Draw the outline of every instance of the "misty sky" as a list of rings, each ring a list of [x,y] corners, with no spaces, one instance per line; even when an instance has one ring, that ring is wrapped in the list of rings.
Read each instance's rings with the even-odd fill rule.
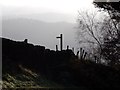
[[[2,14],[0,13],[0,17],[1,15],[2,15],[2,19],[8,21],[4,21],[3,26],[1,23],[3,22],[1,22],[0,23],[0,25],[2,25],[5,33],[4,36],[15,40],[23,40],[24,38],[28,38],[30,42],[47,46],[49,48],[54,49],[55,45],[59,43],[58,42],[55,37],[59,35],[61,33],[63,33],[65,37],[65,46],[68,45],[72,45],[70,46],[74,47],[75,41],[74,37],[75,37],[74,31],[75,31],[73,22],[74,23],[76,23],[77,18],[78,14],[78,10],[84,10],[95,11],[94,5],[92,4],[93,0],[0,0],[0,11],[2,10]],[[21,27],[24,32],[21,32]],[[52,34],[50,35],[49,36],[49,31]],[[31,19],[31,21],[30,21],[26,19]],[[47,34],[43,32],[46,31],[47,33]],[[63,22],[64,23],[59,23],[59,22]],[[37,22],[38,20],[40,22]],[[56,28],[58,27],[59,29]],[[51,29],[53,30],[48,30]],[[102,0],[98,0],[100,1]],[[1,8],[2,5],[2,9]],[[1,20],[1,16],[0,19]],[[37,21],[35,21],[36,19]],[[30,28],[29,26],[30,24]],[[1,35],[1,31],[0,33]],[[20,19],[21,18],[23,19]],[[19,20],[16,20],[17,19]],[[51,23],[53,24],[50,24]],[[47,26],[49,27],[46,27]],[[39,28],[36,28],[37,27]],[[43,30],[45,31],[42,31]],[[36,35],[37,34],[39,35]]]
[[[32,15],[37,13],[38,14],[43,14],[44,17],[44,14],[53,14],[57,15],[55,17],[58,15],[59,15],[58,18],[62,19],[60,20],[56,19],[57,23],[58,21],[75,22],[75,20],[77,16],[78,12],[77,11],[81,9],[81,10],[85,9],[89,9],[91,10],[95,7],[92,5],[92,1],[94,0],[2,0],[0,1],[2,5],[3,6],[2,11],[3,16],[8,16],[6,15],[12,16],[16,16],[29,15],[33,14]],[[48,19],[51,17],[46,18]],[[30,16],[33,17],[35,16]],[[51,19],[50,21],[52,21]],[[55,20],[54,21],[55,23]]]
[[[48,22],[59,22],[63,21],[68,22],[75,23],[77,18],[78,12],[78,10],[85,10],[94,11],[95,9],[93,3],[92,5],[93,0],[0,0],[0,5],[2,5],[2,15],[4,20],[4,18],[6,19],[12,17],[22,17],[36,19]],[[95,0],[98,1],[113,1],[115,2],[120,0]]]
[[[65,41],[65,45],[63,46],[70,45],[71,47],[75,47],[75,33],[74,24],[68,24],[71,23],[76,23],[77,16],[78,14],[78,10],[86,10],[86,9],[90,10],[94,10],[94,6],[92,4],[93,0],[0,0],[0,4],[2,5],[2,19],[8,21],[4,21],[3,25],[3,36],[9,38],[16,40],[24,40],[24,38],[30,39],[29,40],[29,41],[35,44],[45,45],[47,47],[51,49],[54,49],[55,45],[58,44],[59,44],[55,37],[62,33],[64,34]],[[32,19],[31,22],[37,24],[32,24],[25,19]],[[35,22],[38,22],[33,20],[38,20],[39,22],[37,23]],[[59,22],[67,22],[65,23],[57,23]],[[13,20],[17,18],[19,20]],[[44,22],[48,22],[49,23],[44,23]],[[46,31],[47,33],[43,32]],[[42,20],[43,23],[41,23]],[[21,20],[19,19],[22,18]],[[54,24],[49,24],[52,23]],[[42,25],[37,25],[40,24]],[[56,28],[58,27],[59,29]],[[51,36],[50,34],[51,32]],[[36,28],[37,27],[39,28]],[[50,30],[51,29],[53,30]]]

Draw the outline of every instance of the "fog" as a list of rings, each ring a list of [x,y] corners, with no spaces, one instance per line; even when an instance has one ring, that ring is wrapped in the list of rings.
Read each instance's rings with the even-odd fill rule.
[[[75,31],[76,31],[75,27],[76,25],[71,23],[63,22],[51,23],[45,22],[38,20],[24,19],[22,18],[18,19],[19,18],[15,19],[3,20],[3,37],[6,37],[11,39],[18,40],[22,41],[27,38],[29,41],[29,43],[33,43],[34,44],[46,46],[46,47],[51,49],[55,49],[55,45],[59,45],[59,40],[56,39],[57,36],[62,33],[64,38],[64,49],[67,45],[71,45],[69,46],[74,47],[76,42],[75,41]]]
[[[94,10],[94,5],[93,7],[92,2],[93,0],[70,0],[35,0],[37,1],[31,0],[20,0],[22,1],[14,0],[10,0],[12,1],[7,0],[3,0],[1,1],[2,5],[2,36],[8,38],[19,41],[22,41],[27,38],[29,42],[34,44],[46,46],[44,47],[51,49],[55,49],[55,45],[59,45],[59,40],[56,39],[56,36],[59,36],[62,32],[64,39],[64,50],[68,44],[69,45],[71,49],[73,47],[77,48],[76,36],[75,32],[78,30],[76,29],[77,25],[76,21],[77,19],[78,13],[77,11],[81,9],[82,10],[86,10],[86,9],[90,10]]]

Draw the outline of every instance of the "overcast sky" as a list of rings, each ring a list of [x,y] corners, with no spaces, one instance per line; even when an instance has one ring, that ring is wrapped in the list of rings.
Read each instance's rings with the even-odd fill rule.
[[[59,15],[60,19],[69,22],[75,22],[75,20],[77,16],[78,12],[76,11],[81,10],[90,10],[94,11],[95,9],[93,3],[92,5],[93,0],[0,0],[0,4],[3,6],[2,9],[2,15],[5,16],[7,15],[12,16],[22,16],[23,14],[24,18],[26,14],[27,15],[31,16],[29,15],[34,14],[42,14],[46,13],[50,16],[56,17],[57,15],[54,16],[53,14],[57,14],[61,14],[61,16]],[[112,1],[116,2],[120,0],[107,0],[108,1]],[[106,0],[95,0],[101,2],[106,1]],[[52,15],[49,15],[49,13],[52,13]],[[49,16],[47,19],[50,18]],[[58,19],[57,21],[59,21]],[[26,16],[27,17],[29,16]]]
[[[26,18],[31,17],[33,19],[41,20],[45,22],[68,22],[72,23],[77,21],[76,20],[78,14],[78,10],[84,10],[86,9],[93,10],[94,6],[92,4],[93,0],[0,0],[0,2],[2,5],[2,16],[6,18],[11,16],[12,17],[24,17]],[[68,39],[67,38],[72,37],[73,37],[74,33],[72,29],[74,28],[74,26],[70,28],[68,28],[68,27],[70,27],[68,23],[62,26],[58,28],[61,28],[61,31],[59,29],[59,31],[57,30],[58,31],[56,32],[62,32],[64,34],[66,38],[65,38],[65,42],[70,45],[69,42],[70,41],[72,40],[71,45],[74,44],[74,38]],[[38,42],[40,38],[44,39],[42,38],[47,35],[42,35],[40,34],[41,37],[38,37],[37,41],[38,39]],[[53,38],[55,38],[55,42],[57,42],[56,37],[57,34],[54,35],[50,37]],[[69,35],[65,35],[65,31],[66,30],[68,31],[69,30]],[[51,33],[54,33],[56,31],[56,29],[53,28]],[[53,47],[56,45],[53,43],[51,46],[49,45],[50,48]],[[45,45],[44,43],[45,47],[46,46],[48,45],[47,40]],[[27,38],[32,42],[35,42],[31,40],[30,40],[28,36]],[[10,27],[9,30],[7,34],[9,34],[10,30]],[[16,36],[15,39],[19,35],[13,35]],[[36,35],[31,35],[34,36],[36,38],[37,38]],[[32,33],[32,30],[28,32],[31,33]],[[13,37],[14,36],[9,36],[9,38]],[[68,30],[67,29],[65,27],[66,27],[69,29]],[[3,26],[6,27],[8,26]],[[64,27],[65,28],[65,29],[64,31]],[[43,44],[42,41],[41,43]],[[70,25],[72,25],[71,23]],[[19,32],[18,30],[17,32]],[[59,36],[59,33],[58,34]],[[71,35],[73,36],[70,36]],[[49,40],[50,42],[50,39]],[[44,41],[45,43],[45,40]],[[52,40],[51,41],[52,43]]]
[[[82,7],[89,8],[90,7],[93,0],[1,0],[2,5],[6,6],[10,6],[23,7],[34,7],[35,9],[35,7],[39,8],[43,8],[50,9],[57,12],[65,12],[70,13],[74,11],[75,10],[77,10],[81,8],[81,7],[84,8]]]
[[[88,10],[93,10],[94,6],[92,4],[93,0],[0,0],[1,3],[3,7],[2,9],[3,11],[3,16],[8,15],[15,15],[13,16],[17,15],[16,16],[23,14],[22,15],[28,14],[32,14],[36,13],[39,14],[43,13],[41,14],[46,13],[56,13],[66,15],[65,17],[69,17],[67,20],[65,19],[67,22],[70,17],[71,19],[70,18],[69,22],[73,22],[76,20],[74,20],[76,17],[78,13],[77,11],[79,10],[90,9]]]
[[[31,18],[31,19],[36,19],[41,21],[44,21],[44,22],[70,22],[71,23],[72,22],[73,23],[74,22],[75,23],[78,15],[78,10],[89,10],[89,11],[94,11],[95,10],[94,5],[92,4],[93,0],[0,0],[0,7],[1,7],[2,4],[2,17],[3,17],[3,19],[8,19],[12,17],[12,18],[16,18],[17,17],[18,18]],[[58,28],[62,28],[61,31],[60,30],[57,30],[57,32],[55,32],[59,34],[59,32],[61,32],[62,30],[65,31],[65,30],[69,30],[69,32],[67,34],[69,34],[69,35],[66,35],[65,41],[66,41],[66,46],[68,44],[70,45],[69,41],[71,40],[71,43],[72,43],[71,45],[74,44],[75,42],[74,42],[74,38],[71,38],[71,36],[73,36],[73,34],[74,32],[73,32],[72,27],[71,28],[68,28],[68,27],[71,27],[68,25],[68,27],[67,27],[68,29],[66,29],[64,30],[65,26],[64,25]],[[31,37],[27,37],[31,42],[36,42],[34,40],[33,41],[30,39],[32,37],[36,38],[37,41],[39,41],[40,40],[40,38],[43,39],[44,38],[44,36],[48,37],[48,40],[51,42],[52,42],[53,37],[55,40],[53,42],[56,42],[56,38],[55,38],[57,34],[51,36],[51,37],[49,37],[46,34],[40,34],[41,37],[36,37],[36,34],[35,35],[33,35],[33,32],[35,32],[34,29],[36,30],[34,27],[33,30],[30,31],[26,33],[29,33],[32,34],[32,36]],[[9,30],[12,29],[9,26],[7,34],[10,34],[10,32],[13,34],[14,34],[15,37],[12,36],[9,36],[9,38],[13,37],[13,39],[17,39],[18,36],[19,35],[19,33],[18,34],[15,34],[15,32],[12,33],[12,31]],[[56,30],[55,26],[53,27],[53,26],[51,26],[52,27],[53,32],[51,31],[51,32],[53,34]],[[50,47],[50,45],[48,47],[52,48],[51,47],[54,47],[55,46],[55,43],[51,43],[51,47]],[[46,41],[46,44],[44,44],[46,46],[49,44],[47,42],[46,40],[43,40],[45,42]],[[5,28],[7,28],[7,24],[4,25]],[[38,28],[39,30],[42,30],[40,29],[42,27]],[[103,0],[98,0],[98,1],[103,1]],[[16,24],[18,23],[18,20],[17,20]],[[2,22],[0,22],[0,25],[3,25],[1,24]],[[18,39],[23,39],[24,37]],[[16,31],[16,32],[20,32],[20,30],[19,31]],[[52,28],[48,28],[48,30]],[[43,44],[42,42],[39,43]],[[1,13],[0,13],[0,16],[1,16]],[[41,32],[38,32],[38,34]],[[2,18],[0,17],[0,19]],[[72,30],[70,31],[70,29]],[[63,33],[65,35],[65,33]],[[22,35],[20,35],[21,37]],[[23,24],[24,22],[22,23]],[[61,23],[64,24],[64,23]],[[69,24],[72,25],[72,24]],[[9,25],[12,26],[12,25]],[[37,25],[40,26],[40,25]],[[18,29],[15,29],[18,30]],[[1,32],[0,32],[1,35]],[[51,41],[50,38],[51,38]],[[13,20],[14,21],[14,19]],[[29,28],[29,26],[28,27]]]

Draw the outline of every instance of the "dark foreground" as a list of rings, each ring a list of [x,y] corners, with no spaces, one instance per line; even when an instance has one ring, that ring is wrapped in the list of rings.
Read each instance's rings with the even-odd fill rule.
[[[3,80],[3,90],[9,89],[12,90],[34,90],[32,89],[39,90],[62,90],[66,89],[79,90],[90,90],[103,89],[101,90],[108,89],[120,89],[120,72],[119,68],[116,69],[111,67],[100,64],[98,64],[89,60],[79,60],[71,50],[55,51],[47,49],[46,50],[44,46],[35,46],[35,45],[23,42],[18,42],[7,39],[2,39],[2,56],[3,62],[2,60],[3,72],[2,78]]]

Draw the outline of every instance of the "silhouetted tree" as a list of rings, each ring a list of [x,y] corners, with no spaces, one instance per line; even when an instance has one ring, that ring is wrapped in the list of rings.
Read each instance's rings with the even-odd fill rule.
[[[104,20],[103,26],[102,29],[105,30],[106,33],[104,33],[104,44],[102,46],[103,49],[102,54],[107,61],[108,61],[109,65],[113,66],[115,65],[119,65],[120,63],[120,6],[119,8],[120,2],[99,2],[99,0],[94,0],[94,2],[95,6],[99,8],[100,10],[104,10],[109,16],[109,18]]]

